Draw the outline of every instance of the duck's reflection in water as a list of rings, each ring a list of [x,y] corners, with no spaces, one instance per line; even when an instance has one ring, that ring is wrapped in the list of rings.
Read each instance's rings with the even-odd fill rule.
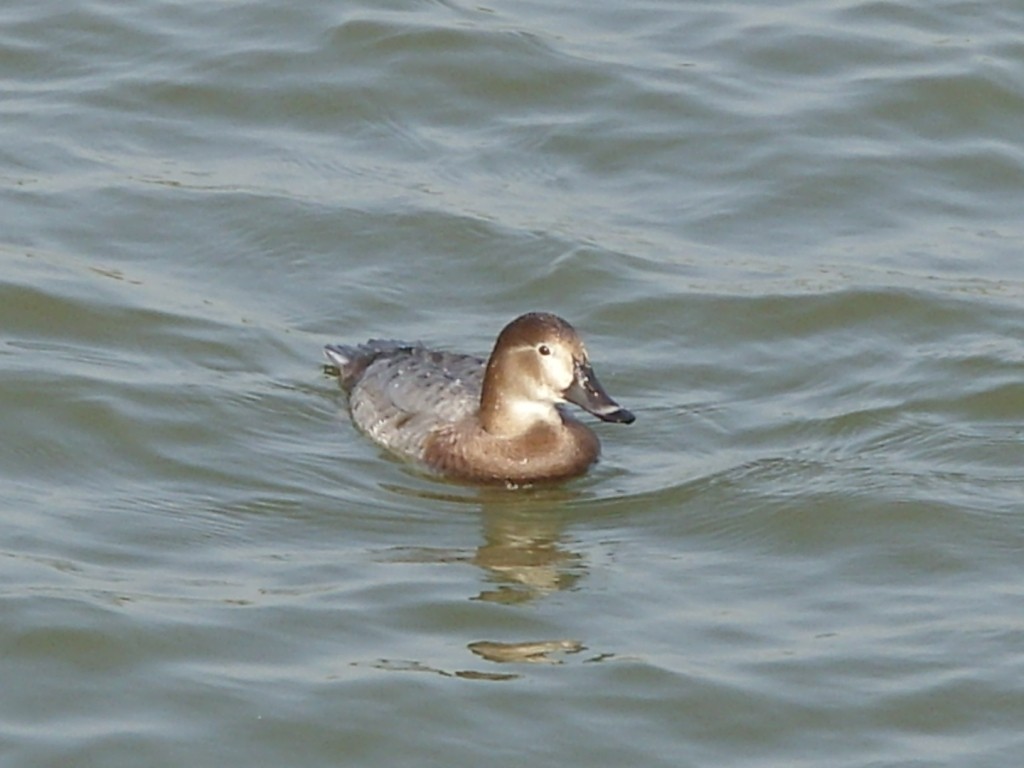
[[[415,495],[443,502],[471,503],[479,510],[482,542],[473,551],[439,548],[406,547],[391,551],[392,559],[416,562],[470,563],[483,571],[485,585],[468,599],[508,605],[523,604],[576,586],[588,572],[584,555],[571,549],[571,539],[566,532],[578,494],[563,488],[528,488],[515,490],[479,489],[471,496],[457,492],[427,494],[418,489]],[[563,664],[573,657],[582,661],[604,660],[613,654],[602,654],[592,658],[577,656],[587,649],[582,640],[568,638],[506,637],[474,640],[466,646],[477,658],[499,665]],[[522,672],[466,670],[449,672],[414,662],[397,663],[388,661],[388,669],[430,671],[447,676],[489,680],[507,680],[519,678]]]
[[[484,570],[493,586],[481,591],[476,599],[507,604],[524,602],[573,587],[586,573],[583,556],[566,548],[563,525],[557,515],[485,507],[483,511],[483,541],[477,550],[472,562]]]
[[[478,509],[482,528],[482,541],[471,556],[464,550],[412,546],[392,549],[393,559],[414,562],[470,562],[486,572],[488,585],[471,599],[508,604],[522,603],[574,587],[586,573],[584,556],[568,548],[569,537],[565,533],[567,512],[580,497],[578,492],[559,487],[530,487],[514,489],[485,487],[465,490],[457,486],[439,491],[387,485],[386,490],[443,504],[472,505]]]
[[[498,663],[539,663],[554,664],[563,663],[555,654],[566,653],[578,653],[586,648],[579,640],[548,640],[507,643],[490,641],[476,641],[468,645],[469,650],[484,659]]]

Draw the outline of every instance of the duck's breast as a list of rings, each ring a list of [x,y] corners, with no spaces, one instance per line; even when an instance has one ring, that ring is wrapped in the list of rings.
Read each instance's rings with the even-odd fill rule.
[[[557,426],[545,423],[538,424],[524,434],[513,438],[499,438],[484,432],[475,418],[443,426],[429,434],[422,459],[432,469],[447,476],[478,482],[532,483],[564,479],[582,474],[598,457],[601,448],[597,436],[585,425],[571,418],[566,418]]]

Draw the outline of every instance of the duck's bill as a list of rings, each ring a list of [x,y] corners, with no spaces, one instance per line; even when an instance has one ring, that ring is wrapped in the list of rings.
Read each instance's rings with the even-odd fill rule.
[[[635,420],[635,416],[629,411],[618,405],[606,392],[594,374],[592,369],[588,363],[577,363],[575,367],[575,376],[573,382],[564,393],[565,399],[603,420],[608,422],[629,424]]]

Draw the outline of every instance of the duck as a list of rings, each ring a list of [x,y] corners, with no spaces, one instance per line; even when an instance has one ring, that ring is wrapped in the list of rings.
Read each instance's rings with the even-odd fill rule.
[[[516,485],[565,480],[584,474],[599,458],[600,442],[594,431],[568,413],[565,404],[570,402],[606,422],[631,424],[636,417],[610,397],[593,372],[586,348],[572,324],[548,312],[528,312],[509,322],[497,337],[489,358],[428,348],[420,343],[373,339],[355,346],[331,344],[324,347],[329,372],[337,375],[341,389],[347,394],[349,411],[356,427],[386,450],[443,477],[462,481]]]

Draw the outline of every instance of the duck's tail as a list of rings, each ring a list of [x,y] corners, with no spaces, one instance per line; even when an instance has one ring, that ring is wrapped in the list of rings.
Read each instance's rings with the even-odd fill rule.
[[[368,366],[382,354],[411,346],[407,343],[391,340],[374,339],[357,346],[337,344],[329,344],[324,347],[324,353],[330,363],[326,368],[328,373],[338,376],[340,385],[347,391],[358,381]]]

